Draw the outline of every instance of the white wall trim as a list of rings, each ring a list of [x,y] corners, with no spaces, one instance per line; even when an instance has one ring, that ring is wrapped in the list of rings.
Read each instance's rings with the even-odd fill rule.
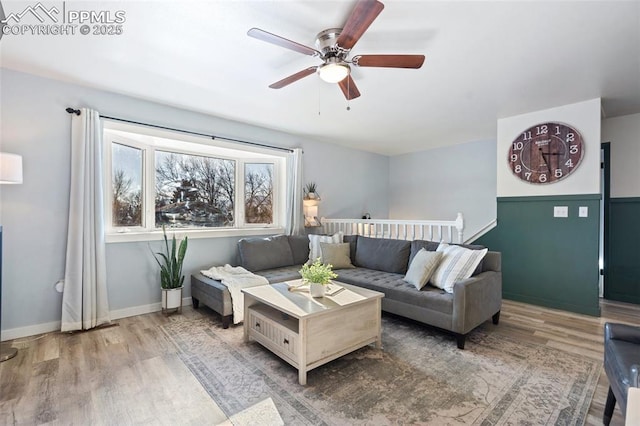
[[[45,333],[56,332],[60,330],[61,324],[60,320],[52,322],[44,323],[29,326],[3,330],[2,333],[2,341],[6,341],[15,339],[19,339]],[[111,311],[110,314],[112,321],[118,319],[161,311],[161,302],[150,304],[137,306]],[[188,306],[192,304],[191,297],[186,297],[182,299],[182,306]],[[20,342],[15,342],[19,346]]]
[[[466,240],[465,241],[466,245],[473,242],[479,238],[484,235],[497,226],[497,218],[496,218],[482,228]]]
[[[50,332],[59,331],[61,326],[61,321],[56,321],[17,328],[2,330],[2,341],[22,338]]]

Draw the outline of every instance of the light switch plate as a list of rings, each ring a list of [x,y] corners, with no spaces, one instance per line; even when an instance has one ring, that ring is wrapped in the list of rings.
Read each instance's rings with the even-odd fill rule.
[[[580,206],[579,209],[579,217],[588,217],[588,206]]]
[[[564,218],[568,217],[568,206],[554,206],[554,217],[564,217]]]

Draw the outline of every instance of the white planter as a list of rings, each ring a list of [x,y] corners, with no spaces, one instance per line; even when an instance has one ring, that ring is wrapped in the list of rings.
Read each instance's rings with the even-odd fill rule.
[[[183,287],[172,289],[161,289],[162,297],[161,305],[162,307],[162,311],[164,312],[168,310],[175,309],[181,312],[182,300],[182,291]]]
[[[323,284],[315,283],[310,283],[310,295],[313,297],[323,297],[325,292],[325,287]]]

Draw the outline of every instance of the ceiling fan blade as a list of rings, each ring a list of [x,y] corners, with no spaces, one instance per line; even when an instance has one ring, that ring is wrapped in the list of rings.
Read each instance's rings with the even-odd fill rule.
[[[425,59],[425,55],[360,55],[353,58],[352,62],[355,65],[363,67],[378,67],[401,68],[409,68],[416,69],[421,68]]]
[[[269,87],[275,89],[279,89],[284,87],[299,80],[316,72],[318,66],[313,66],[315,67],[310,67],[285,78],[277,82],[270,85]]]
[[[357,42],[363,34],[384,8],[384,4],[376,0],[360,0],[351,13],[336,43],[343,49],[351,49]]]
[[[257,28],[251,28],[247,33],[248,36],[282,47],[307,55],[313,56],[320,55],[320,52],[312,48],[287,39],[282,37]]]
[[[344,95],[347,100],[355,99],[361,95],[354,81],[349,74],[347,77],[338,83]]]

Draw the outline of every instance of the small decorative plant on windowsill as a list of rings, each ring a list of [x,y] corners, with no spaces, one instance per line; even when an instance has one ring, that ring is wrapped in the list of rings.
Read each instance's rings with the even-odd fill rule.
[[[330,283],[332,279],[338,278],[336,274],[332,271],[332,264],[323,264],[321,258],[317,258],[312,264],[305,264],[299,271],[302,277],[302,281],[304,284],[309,283],[311,297],[322,297],[324,294],[324,286]]]
[[[182,274],[183,262],[185,257],[188,244],[188,236],[183,239],[177,248],[177,241],[174,233],[170,247],[165,227],[163,224],[164,248],[164,252],[159,252],[153,253],[154,257],[160,268],[162,299],[162,312],[172,309],[180,310],[182,303],[182,292],[184,280],[184,275]]]

